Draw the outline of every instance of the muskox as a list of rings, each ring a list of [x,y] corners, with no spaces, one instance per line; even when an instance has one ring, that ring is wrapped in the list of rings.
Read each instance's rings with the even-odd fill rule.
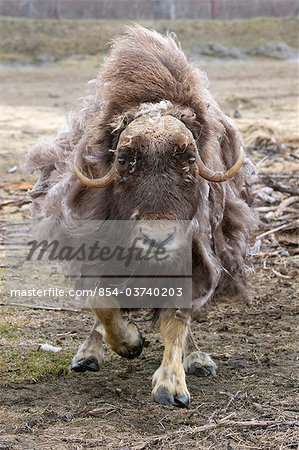
[[[185,372],[200,376],[215,375],[217,367],[209,355],[200,351],[191,334],[191,316],[215,295],[234,295],[247,296],[245,275],[250,269],[250,238],[256,222],[251,200],[251,182],[255,169],[244,153],[241,136],[232,122],[221,110],[209,92],[207,76],[187,59],[171,33],[165,36],[137,25],[128,29],[125,35],[115,40],[110,55],[105,62],[93,87],[93,93],[82,100],[81,106],[69,115],[67,130],[60,132],[52,144],[39,144],[29,153],[27,165],[31,171],[40,170],[41,177],[29,194],[32,198],[34,215],[42,221],[52,218],[59,220],[62,224],[74,219],[89,220],[147,221],[190,221],[192,233],[192,307],[184,310],[165,308],[159,310],[159,321],[165,349],[161,365],[154,375],[152,395],[156,402],[169,405],[188,406],[190,399],[185,377]],[[118,299],[107,297],[105,306],[93,308],[96,319],[94,327],[72,361],[72,369],[76,371],[98,371],[103,358],[103,341],[120,355],[131,359],[141,354],[144,341],[135,323],[127,318]],[[174,251],[182,244],[176,240],[176,234],[162,227],[163,241],[172,241]]]

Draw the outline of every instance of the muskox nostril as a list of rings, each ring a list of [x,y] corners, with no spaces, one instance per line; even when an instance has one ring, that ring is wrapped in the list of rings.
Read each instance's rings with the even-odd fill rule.
[[[141,235],[143,242],[144,245],[152,246],[153,247],[158,244],[157,243],[156,240],[147,235],[141,230],[139,231],[141,231]]]
[[[142,232],[141,233],[141,234],[143,241],[144,244],[149,244],[153,242],[154,241],[147,236],[147,235]]]
[[[173,231],[168,234],[168,235],[161,244],[165,245],[166,244],[170,242],[174,237],[175,235],[175,231]]]

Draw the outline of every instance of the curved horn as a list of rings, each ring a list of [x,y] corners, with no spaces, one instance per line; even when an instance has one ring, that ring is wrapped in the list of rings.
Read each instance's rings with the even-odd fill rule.
[[[199,175],[208,181],[215,182],[223,182],[231,179],[237,174],[241,167],[244,161],[245,156],[244,151],[242,146],[240,146],[237,160],[231,168],[224,172],[216,172],[210,169],[205,165],[200,156],[198,152],[198,148],[191,130],[188,129],[185,124],[172,116],[167,115],[163,117],[164,122],[167,126],[175,131],[181,131],[186,134],[189,138],[191,142],[197,150],[197,154],[196,161],[198,169]]]
[[[237,160],[231,168],[224,172],[216,172],[206,167],[198,153],[197,154],[197,164],[199,175],[208,181],[215,182],[222,182],[227,181],[233,178],[239,171],[244,161],[245,154],[242,146],[240,146],[239,153]]]
[[[106,175],[100,178],[96,179],[92,179],[85,176],[78,167],[75,159],[73,166],[74,172],[80,182],[84,185],[91,188],[101,188],[109,186],[115,179],[115,167],[114,164]]]

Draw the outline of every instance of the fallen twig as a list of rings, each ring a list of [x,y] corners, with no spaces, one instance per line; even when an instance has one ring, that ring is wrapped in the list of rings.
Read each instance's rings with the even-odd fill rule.
[[[286,223],[270,230],[268,230],[265,232],[261,234],[256,237],[256,240],[261,239],[261,238],[273,233],[274,233],[283,229],[292,228],[293,228],[293,225],[297,223],[299,227],[299,220],[295,220],[290,223]]]
[[[82,312],[83,309],[73,309],[65,307],[66,308],[60,307],[61,308],[56,307],[40,306],[32,305],[17,303],[10,303],[0,302],[0,306],[17,307],[30,309],[45,310],[58,311],[77,312]]]
[[[259,212],[268,212],[275,211],[277,210],[277,206],[258,206],[260,207],[256,207],[255,210]]]
[[[30,182],[18,182],[20,183],[10,184],[4,184],[3,187],[4,190],[9,190],[7,191],[14,190],[27,191],[27,190],[32,188],[32,183]]]
[[[282,184],[275,180],[270,177],[266,177],[265,180],[266,184],[270,187],[276,191],[278,191],[283,193],[287,193],[293,195],[299,195],[299,190],[298,188],[283,184]]]
[[[286,208],[288,206],[289,206],[294,203],[299,202],[299,196],[293,196],[288,198],[287,198],[280,203],[280,205],[278,205],[278,209],[280,210]]]
[[[261,173],[260,178],[270,178],[268,177],[274,178],[278,178],[282,179],[285,178],[290,179],[295,178],[299,178],[299,174],[291,173],[293,174],[282,174],[276,173],[274,174],[262,174]]]
[[[284,279],[292,279],[293,277],[288,275],[284,275],[279,272],[273,268],[272,267],[272,272],[277,276]]]
[[[266,427],[270,428],[277,427],[281,425],[291,427],[299,427],[299,422],[268,421],[236,421],[223,419],[218,422],[188,429],[180,429],[172,433],[172,436],[180,435],[185,434],[195,434],[212,430],[222,427],[235,427],[239,428],[258,427]],[[154,443],[160,442],[168,438],[169,438],[169,434],[165,434],[152,437],[134,446],[131,446],[132,450],[141,450],[145,448]]]
[[[32,203],[33,202],[29,199],[23,198],[19,198],[21,199],[17,199],[5,201],[0,204],[0,209],[1,209],[7,206],[12,206],[21,207],[24,205]]]

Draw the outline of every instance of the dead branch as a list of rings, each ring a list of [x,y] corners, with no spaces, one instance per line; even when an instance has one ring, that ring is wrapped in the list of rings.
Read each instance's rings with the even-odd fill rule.
[[[24,205],[32,203],[30,199],[23,198],[19,198],[21,199],[8,200],[1,203],[0,204],[0,209],[1,209],[7,206],[12,206],[21,207]]]
[[[281,273],[273,268],[272,267],[272,272],[277,276],[284,279],[291,279],[294,277],[287,275],[285,275]]]
[[[286,174],[280,173],[282,174],[276,173],[274,174],[261,174],[260,177],[262,178],[271,176],[271,178],[287,179],[298,178],[299,178],[299,174],[294,174],[296,173],[290,174]]]
[[[264,177],[264,178],[266,185],[270,187],[276,191],[282,192],[283,193],[287,193],[293,195],[299,195],[299,188],[293,187],[289,185],[279,183],[279,182],[275,180],[271,177]]]
[[[299,196],[292,196],[282,201],[278,207],[278,209],[283,209],[290,205],[294,203],[299,202]]]
[[[82,309],[75,309],[67,308],[59,307],[61,308],[56,307],[40,306],[32,305],[17,303],[10,303],[0,302],[0,306],[15,307],[25,308],[30,309],[44,310],[57,311],[77,312],[82,312]]]
[[[228,420],[225,418],[216,423],[208,424],[202,426],[185,429],[181,429],[172,433],[172,437],[173,436],[188,434],[190,435],[208,431],[223,427],[242,428],[256,427],[267,428],[272,428],[282,426],[291,428],[292,427],[299,427],[299,422],[269,421],[238,421]],[[141,443],[131,447],[134,450],[141,450],[151,445],[151,444],[158,443],[169,438],[169,434],[164,434],[159,436],[155,436],[143,441]]]
[[[256,240],[261,239],[261,238],[273,233],[274,233],[283,229],[293,229],[296,227],[293,225],[297,224],[298,227],[299,225],[299,220],[295,220],[290,223],[286,223],[279,226],[270,230],[268,230],[261,234],[256,237]]]

